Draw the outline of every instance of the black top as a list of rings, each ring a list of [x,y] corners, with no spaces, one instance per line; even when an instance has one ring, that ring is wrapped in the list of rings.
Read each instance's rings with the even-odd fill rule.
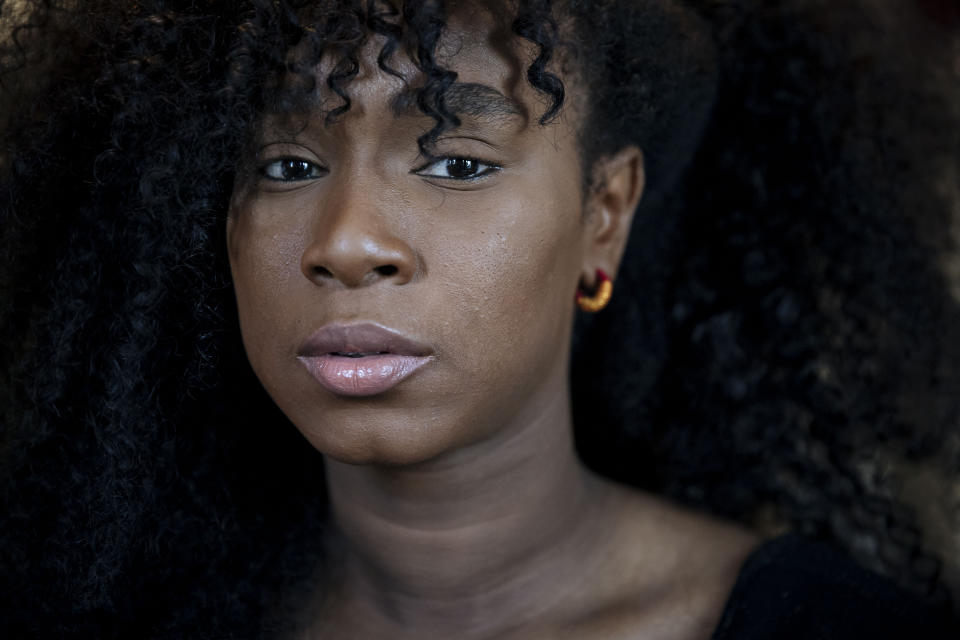
[[[712,640],[749,640],[758,639],[795,640],[903,639],[914,640],[960,640],[960,630],[947,611],[925,603],[910,595],[888,580],[861,567],[839,551],[792,534],[764,543],[749,556],[740,573],[717,629],[712,636]]]

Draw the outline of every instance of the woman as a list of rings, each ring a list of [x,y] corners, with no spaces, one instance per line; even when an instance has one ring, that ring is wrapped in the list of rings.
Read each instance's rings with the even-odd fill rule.
[[[900,68],[882,70],[897,91],[860,95],[878,69],[849,11],[825,16],[814,3],[772,7],[741,3],[458,3],[88,2],[80,9],[41,2],[5,7],[3,184],[6,345],[3,526],[6,623],[13,633],[142,636],[379,638],[842,637],[948,633],[946,616],[824,546],[771,533],[790,529],[840,544],[914,591],[937,589],[936,563],[887,471],[902,458],[936,464],[955,408],[937,389],[953,380],[946,328],[955,314],[939,264],[949,208],[930,187],[933,170],[948,167],[949,133],[906,135],[893,95],[924,96],[920,109],[952,124],[947,91]],[[909,14],[932,43],[947,37]],[[905,183],[890,188],[890,161]]]

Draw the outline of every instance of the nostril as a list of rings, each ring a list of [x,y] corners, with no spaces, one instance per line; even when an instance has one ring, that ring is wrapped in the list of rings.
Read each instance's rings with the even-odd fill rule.
[[[398,268],[394,265],[385,265],[374,268],[379,275],[387,277],[395,275],[398,271]]]
[[[315,274],[322,277],[331,277],[334,275],[328,269],[322,266],[315,266],[313,269]]]

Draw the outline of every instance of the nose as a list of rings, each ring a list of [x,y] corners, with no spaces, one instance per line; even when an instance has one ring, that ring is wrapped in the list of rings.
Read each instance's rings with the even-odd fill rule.
[[[384,206],[375,201],[378,191],[370,185],[348,184],[341,186],[331,186],[328,195],[318,207],[311,229],[311,236],[301,258],[301,272],[316,285],[338,283],[347,287],[362,287],[385,281],[398,285],[407,283],[415,276],[417,265],[416,255],[410,244],[390,230]]]

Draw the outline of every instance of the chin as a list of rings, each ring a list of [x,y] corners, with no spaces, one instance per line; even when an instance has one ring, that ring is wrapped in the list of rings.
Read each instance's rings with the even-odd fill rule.
[[[399,417],[395,411],[362,410],[355,412],[338,412],[337,420],[302,420],[297,417],[290,417],[300,432],[314,448],[326,457],[345,464],[387,466],[410,466],[425,463],[461,446],[454,434],[437,426],[444,423],[428,419],[419,420],[411,416]],[[385,413],[391,413],[389,420],[381,421]]]

